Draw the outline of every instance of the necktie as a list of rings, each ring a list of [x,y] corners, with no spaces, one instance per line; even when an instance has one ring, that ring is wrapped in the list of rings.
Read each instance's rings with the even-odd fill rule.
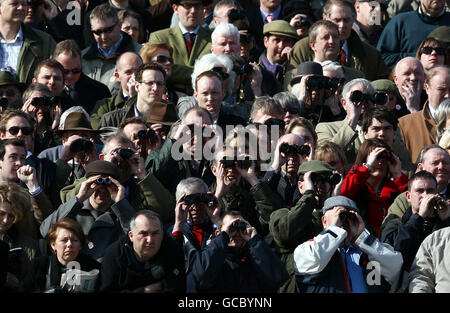
[[[266,18],[266,22],[269,23],[273,21],[274,19],[275,18],[271,15],[268,15]]]
[[[344,49],[341,49],[340,52],[340,63],[342,66],[346,66],[346,54]]]
[[[190,56],[193,44],[194,43],[196,34],[194,33],[186,33],[182,36],[184,36],[186,44],[188,51],[189,56]]]

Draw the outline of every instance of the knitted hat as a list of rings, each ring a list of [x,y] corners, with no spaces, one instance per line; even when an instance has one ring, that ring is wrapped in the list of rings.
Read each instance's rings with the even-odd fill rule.
[[[327,172],[332,173],[335,169],[327,163],[317,160],[310,160],[312,161],[303,162],[299,167],[297,174],[299,175],[303,175],[308,172],[310,171],[317,172]]]
[[[360,213],[359,209],[354,201],[344,196],[335,196],[329,198],[325,200],[324,205],[322,209],[322,213],[325,214],[328,210],[332,209],[337,206],[341,206],[350,210],[352,210],[358,213]]]
[[[85,170],[86,174],[85,173],[86,178],[88,178],[97,175],[109,176],[117,180],[120,180],[120,171],[119,169],[114,163],[102,160],[98,160],[91,162],[86,166]]]

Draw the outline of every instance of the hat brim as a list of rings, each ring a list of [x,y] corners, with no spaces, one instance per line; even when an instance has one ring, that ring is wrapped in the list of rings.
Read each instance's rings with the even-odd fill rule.
[[[0,86],[8,86],[10,85],[17,86],[21,92],[22,93],[27,89],[27,85],[25,83],[19,82],[2,82],[1,84],[0,82]]]
[[[269,31],[264,34],[264,36],[272,36],[270,35],[286,37],[294,40],[298,40],[299,38],[297,34],[284,33],[273,31]]]

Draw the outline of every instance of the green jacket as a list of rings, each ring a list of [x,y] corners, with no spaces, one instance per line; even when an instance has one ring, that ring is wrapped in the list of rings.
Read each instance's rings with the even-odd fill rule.
[[[371,81],[388,77],[389,71],[384,62],[380,53],[376,48],[361,41],[356,32],[352,30],[350,37],[347,41],[350,54],[347,66],[361,71],[364,73],[367,80]],[[292,49],[290,55],[288,68],[283,85],[285,91],[291,80],[297,73],[297,68],[300,63],[314,60],[314,53],[309,45],[309,37],[305,37],[297,42]]]
[[[149,209],[159,214],[164,224],[174,222],[175,214],[175,199],[169,192],[156,178],[151,172],[143,180],[139,181],[134,180],[128,185],[129,189],[129,195],[127,198],[135,210],[136,212],[142,209]],[[86,178],[84,177],[76,180],[73,184],[63,188],[60,193],[62,203],[66,202],[76,195],[79,191],[81,184]]]
[[[22,24],[22,30],[24,38],[19,54],[17,68],[17,76],[19,81],[27,84],[31,84],[34,72],[40,62],[51,57],[55,48],[56,44],[55,40],[48,34],[39,30],[34,29],[26,25]]]
[[[105,113],[101,116],[98,128],[107,127],[118,127],[126,118],[130,117],[134,117],[134,107],[133,107],[136,102],[137,96],[131,98],[124,103],[122,107],[110,112]]]
[[[308,190],[304,194],[299,200],[296,205],[292,210],[285,208],[279,209],[273,212],[270,217],[269,229],[272,234],[279,254],[291,278],[278,291],[282,293],[291,293],[298,292],[295,279],[293,252],[297,246],[319,234],[323,229],[321,218],[321,211],[313,211],[318,208],[318,203],[313,192]]]
[[[168,78],[167,85],[171,85],[177,90],[189,95],[193,95],[193,91],[191,83],[191,76],[195,62],[199,58],[206,54],[211,53],[211,31],[205,28],[200,27],[194,42],[191,53],[189,56],[183,35],[179,26],[173,27],[150,33],[149,43],[168,43],[173,48],[173,52],[172,56],[174,60],[171,76]]]
[[[112,97],[103,99],[97,101],[94,107],[91,112],[90,119],[91,124],[93,129],[99,129],[101,117],[105,114],[121,108],[125,105],[126,101],[124,97],[122,92],[118,92],[117,94]]]

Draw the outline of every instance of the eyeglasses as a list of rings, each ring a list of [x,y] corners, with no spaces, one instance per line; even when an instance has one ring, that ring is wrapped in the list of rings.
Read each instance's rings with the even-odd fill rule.
[[[139,80],[139,83],[144,84],[150,87],[151,87],[156,84],[157,87],[164,87],[165,85],[165,83],[160,81],[145,81],[141,80],[140,82]]]
[[[82,70],[80,69],[64,69],[64,74],[67,75],[70,73],[74,74],[78,74],[82,72]]]
[[[223,80],[226,80],[229,76],[229,75],[223,67],[217,66],[218,67],[213,67],[211,70],[217,73],[221,76]]]
[[[199,9],[203,9],[203,4],[200,2],[193,3],[189,3],[183,2],[185,3],[179,3],[179,6],[181,6],[185,9],[187,10],[191,10],[192,8]]]
[[[8,131],[11,135],[16,136],[21,130],[22,134],[26,136],[32,134],[33,130],[31,127],[20,127],[14,126],[10,128],[9,127]]]
[[[157,55],[159,56],[156,56],[151,60],[156,62],[159,63],[166,63],[168,61],[173,64],[174,61],[173,58],[162,55]]]
[[[421,49],[421,53],[424,54],[429,55],[433,52],[431,51],[435,51],[437,55],[445,55],[445,49],[438,47],[424,47]]]
[[[92,33],[98,36],[99,36],[104,33],[107,34],[112,32],[114,28],[117,24],[118,23],[116,23],[111,26],[106,28],[95,30],[91,30]]]

